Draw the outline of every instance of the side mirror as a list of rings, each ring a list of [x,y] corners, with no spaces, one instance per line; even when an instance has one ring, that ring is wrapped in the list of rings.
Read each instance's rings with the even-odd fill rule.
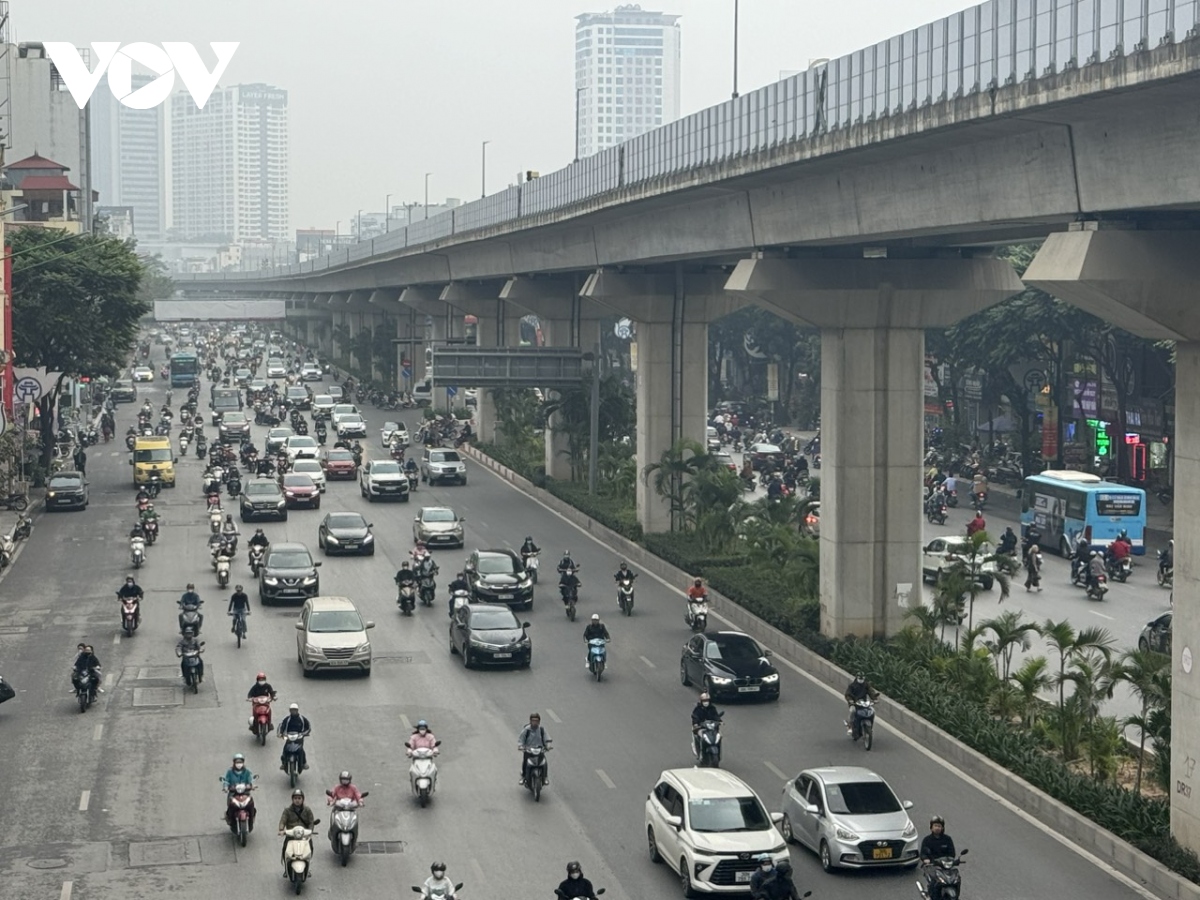
[[[435,743],[435,747],[440,747],[441,743],[442,743],[441,740],[436,740]]]
[[[315,826],[321,824],[322,819],[314,819],[313,825]]]
[[[806,813],[813,815],[820,815],[820,809],[817,805],[813,804],[808,804],[805,808]]]
[[[784,817],[783,813],[780,812],[770,813],[772,822],[777,825],[781,823]]]
[[[522,628],[525,629],[531,627],[531,623],[527,622],[523,622],[522,624]]]
[[[409,742],[404,742],[404,747],[407,749],[411,749],[411,746]]]
[[[415,516],[413,520],[415,522],[421,521],[419,516]]]
[[[765,649],[764,652],[764,658],[768,658],[772,657],[773,653],[771,649]]]
[[[457,883],[455,886],[455,891],[461,890],[464,886],[463,883]]]
[[[134,461],[132,459],[128,461],[128,463],[131,467],[132,466],[134,465]]]
[[[375,528],[374,523],[368,523],[368,528],[373,528],[374,526]]]
[[[906,809],[910,809],[914,807],[913,801],[907,800],[902,802],[902,808]]]
[[[367,621],[365,624],[366,629],[372,629],[375,627],[376,623],[372,621]]]
[[[460,517],[458,521],[461,523],[465,523],[467,520],[464,518],[466,517]]]
[[[304,624],[301,622],[296,622],[294,626],[296,630],[304,630]]]
[[[370,791],[365,791],[361,792],[361,797],[365,798],[369,795]]]
[[[333,796],[332,790],[328,789],[325,792],[326,796],[331,797]]]
[[[174,465],[179,463],[179,459],[180,458],[176,457],[173,460]]]
[[[677,829],[682,828],[682,817],[673,815],[665,817],[667,824]]]
[[[607,889],[603,888],[601,888],[596,891],[597,896],[598,896],[605,893]]]
[[[961,856],[965,856],[969,853],[969,849],[964,849],[960,852],[960,858]]]
[[[313,564],[316,569],[316,567],[320,567],[323,565],[323,561],[315,561]]]

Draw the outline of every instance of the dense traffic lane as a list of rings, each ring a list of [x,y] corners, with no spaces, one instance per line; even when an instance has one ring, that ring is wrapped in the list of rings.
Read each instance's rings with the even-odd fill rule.
[[[669,897],[678,891],[671,874],[645,857],[643,802],[661,768],[689,765],[687,717],[696,692],[678,685],[678,652],[687,635],[678,592],[642,576],[634,618],[618,619],[609,575],[619,560],[532,500],[475,468],[467,488],[422,488],[410,504],[367,505],[352,484],[331,484],[319,512],[294,512],[287,523],[263,526],[273,541],[299,538],[315,550],[316,525],[323,512],[341,507],[365,511],[381,541],[375,559],[331,558],[321,570],[323,592],[349,594],[378,625],[371,635],[377,658],[374,676],[301,678],[295,659],[294,609],[254,609],[247,646],[234,649],[203,548],[205,527],[197,461],[184,464],[180,489],[162,494],[168,524],[139,579],[150,593],[145,626],[134,639],[107,646],[119,623],[110,596],[125,571],[125,539],[133,498],[122,456],[92,456],[92,489],[113,490],[88,513],[42,518],[34,540],[0,590],[5,612],[20,605],[9,586],[37,587],[34,602],[81,617],[71,628],[88,628],[109,672],[122,675],[100,706],[83,717],[73,709],[63,673],[77,634],[41,626],[16,639],[15,660],[5,653],[6,673],[27,693],[0,711],[0,727],[20,741],[19,753],[0,762],[0,779],[18,786],[6,795],[2,831],[9,885],[38,886],[37,895],[71,877],[81,897],[138,897],[168,890],[183,898],[211,897],[218,891],[283,891],[272,824],[287,796],[276,743],[251,747],[242,697],[258,668],[265,668],[286,703],[295,699],[315,722],[305,786],[312,801],[346,767],[372,796],[362,818],[363,840],[404,840],[402,853],[357,856],[346,870],[336,868],[323,835],[318,839],[313,889],[366,898],[424,878],[431,858],[445,858],[452,875],[480,892],[507,896],[533,885],[548,896],[567,859],[580,858],[590,877],[616,898]],[[869,756],[845,740],[841,702],[784,666],[781,703],[727,708],[726,767],[748,780],[776,810],[783,775],[827,763],[870,764],[915,804],[919,826],[935,811],[947,816],[959,845],[976,849],[965,875],[971,896],[1017,898],[1046,895],[1126,897],[1132,892],[886,730]],[[411,545],[411,521],[418,504],[448,502],[467,517],[467,546],[517,545],[527,532],[539,539],[549,563],[567,545],[584,565],[583,615],[602,610],[614,635],[609,675],[597,686],[583,668],[582,622],[567,623],[551,585],[541,588],[532,613],[535,659],[530,672],[466,671],[447,652],[445,601],[403,620],[396,611],[391,575]],[[190,578],[205,597],[208,678],[199,695],[169,707],[134,706],[133,688],[176,685],[174,598]],[[223,804],[215,782],[235,750],[243,751],[261,777],[258,801],[266,819],[245,850],[234,851],[219,819]],[[400,745],[407,730],[403,718],[428,717],[444,743],[441,787],[432,807],[421,812],[411,803]],[[911,897],[913,877],[902,872],[825,876],[809,853],[796,851],[799,882],[820,897]],[[519,762],[514,736],[532,709],[539,709],[557,747],[551,758],[552,786],[538,805],[516,785]],[[70,861],[65,871],[51,874],[24,865],[51,852]],[[128,841],[138,862],[149,839],[159,865],[130,869]],[[465,552],[439,551],[444,583]],[[77,841],[78,848],[48,849],[46,841]],[[78,810],[83,789],[92,791],[86,811]],[[249,582],[243,556],[234,573]]]

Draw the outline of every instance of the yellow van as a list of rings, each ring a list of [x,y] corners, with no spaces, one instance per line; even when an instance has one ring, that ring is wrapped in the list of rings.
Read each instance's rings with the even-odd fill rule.
[[[176,487],[175,457],[169,438],[165,436],[136,437],[130,463],[133,468],[133,483],[135,487],[140,487],[151,481],[151,472],[157,472],[164,487]]]

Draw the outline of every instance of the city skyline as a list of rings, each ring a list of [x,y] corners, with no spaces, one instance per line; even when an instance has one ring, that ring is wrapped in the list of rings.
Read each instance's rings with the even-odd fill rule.
[[[139,238],[159,238],[166,230],[165,206],[166,174],[164,119],[162,106],[140,111],[119,104],[109,91],[98,90],[90,103],[94,186],[100,195],[100,204],[107,207],[131,207],[133,234]],[[139,88],[154,80],[148,75],[135,73],[132,78],[133,88]]]
[[[62,0],[54,5],[18,0],[12,4],[12,23],[17,41],[64,40],[85,48],[94,40],[188,40],[212,66],[208,41],[242,41],[221,84],[269,82],[290,92],[290,182],[309,187],[293,196],[290,228],[332,227],[348,208],[381,211],[387,193],[394,204],[424,200],[424,174],[430,172],[430,202],[448,197],[475,198],[481,193],[481,144],[487,140],[487,192],[501,190],[527,169],[550,172],[569,164],[574,155],[575,59],[573,51],[576,15],[613,9],[618,3],[548,0],[407,5],[364,0],[322,18],[318,27],[281,0],[267,0],[253,5],[217,0],[203,6],[158,4],[147,0]],[[963,0],[858,0],[834,7],[801,5],[791,0],[741,0],[739,89],[743,92],[779,79],[780,71],[806,69],[812,59],[844,54],[971,5]],[[732,0],[678,0],[641,5],[678,14],[685,37],[681,66],[681,115],[722,102],[732,93]]]

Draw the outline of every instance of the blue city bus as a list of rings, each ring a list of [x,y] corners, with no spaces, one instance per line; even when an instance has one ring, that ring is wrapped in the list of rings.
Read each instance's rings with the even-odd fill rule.
[[[1025,479],[1022,494],[1021,528],[1025,535],[1035,523],[1040,531],[1039,546],[1056,551],[1069,557],[1082,534],[1094,550],[1104,550],[1122,530],[1127,532],[1136,555],[1145,554],[1146,494],[1142,489],[1103,480],[1098,476],[1083,472],[1064,470],[1048,470]]]
[[[196,383],[199,371],[199,360],[196,354],[181,352],[173,355],[170,359],[170,383],[172,388],[189,387]]]

